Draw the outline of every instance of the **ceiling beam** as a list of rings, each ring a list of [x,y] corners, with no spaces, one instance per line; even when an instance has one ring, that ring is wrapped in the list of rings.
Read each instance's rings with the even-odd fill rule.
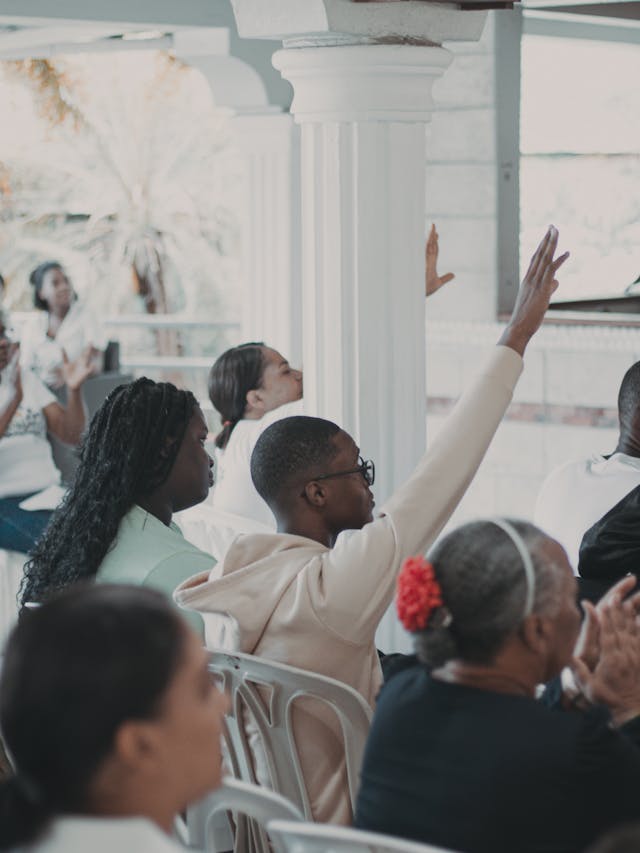
[[[227,0],[140,0],[110,0],[109,4],[96,0],[45,0],[0,0],[0,24],[50,26],[67,22],[100,22],[115,24],[117,28],[130,28],[131,24],[150,28],[206,26],[210,27],[227,26],[231,12]]]

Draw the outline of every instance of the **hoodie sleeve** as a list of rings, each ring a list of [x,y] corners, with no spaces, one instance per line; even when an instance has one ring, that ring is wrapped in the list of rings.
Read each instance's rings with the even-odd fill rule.
[[[310,590],[318,616],[332,630],[351,642],[370,642],[372,634],[393,597],[396,576],[405,558],[428,549],[452,514],[474,476],[512,397],[513,390],[523,369],[522,358],[510,348],[499,345],[482,373],[460,399],[408,481],[395,491],[383,508],[384,516],[360,530],[340,535],[335,547],[324,555],[315,590]]]

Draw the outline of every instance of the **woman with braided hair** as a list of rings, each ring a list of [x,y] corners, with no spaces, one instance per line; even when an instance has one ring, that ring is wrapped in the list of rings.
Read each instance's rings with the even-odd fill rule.
[[[621,580],[596,607],[587,602],[582,632],[576,601],[576,581],[566,554],[560,544],[529,523],[498,518],[468,523],[443,538],[432,550],[429,561],[414,556],[405,562],[398,578],[396,603],[401,622],[415,636],[416,664],[391,677],[380,693],[364,757],[356,814],[357,826],[468,853],[578,853],[608,829],[640,818],[640,627],[638,623],[639,593],[626,598],[636,583],[632,576]],[[551,682],[543,701],[536,699],[537,685]]]
[[[170,595],[181,580],[213,566],[214,558],[187,542],[172,519],[172,514],[203,501],[213,483],[212,460],[203,446],[209,432],[194,395],[169,383],[159,383],[143,378],[113,390],[95,415],[80,448],[80,463],[71,488],[54,515],[27,563],[21,594],[22,603],[43,601],[56,591],[80,580],[95,579],[100,582],[130,583],[158,587]]]

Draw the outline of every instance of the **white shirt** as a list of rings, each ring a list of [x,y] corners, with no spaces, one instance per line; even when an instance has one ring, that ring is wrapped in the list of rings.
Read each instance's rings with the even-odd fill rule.
[[[275,519],[269,507],[256,491],[251,478],[250,463],[252,452],[260,435],[273,423],[284,418],[303,414],[303,400],[298,400],[281,406],[265,414],[261,419],[255,420],[244,419],[238,422],[233,431],[225,449],[216,451],[215,484],[212,503],[215,510],[253,520],[265,525],[272,530],[276,529]]]
[[[0,439],[0,498],[25,495],[37,492],[59,483],[60,474],[54,463],[50,445],[47,439],[47,427],[43,409],[56,401],[55,397],[32,371],[21,369],[23,398],[4,434]],[[15,367],[13,362],[0,374],[0,411],[5,411],[14,396],[13,372]]]
[[[40,841],[13,853],[147,853],[184,853],[185,849],[174,841],[150,821],[143,817],[125,818],[58,817]]]
[[[640,484],[640,458],[632,457],[622,453],[615,453],[608,458],[598,455],[588,458],[569,462],[553,470],[544,482],[537,499],[534,518],[536,525],[559,542],[565,548],[573,569],[577,573],[580,545],[585,532],[633,489]]]
[[[84,304],[76,301],[72,305],[57,331],[55,340],[47,336],[48,316],[46,311],[35,312],[24,325],[20,333],[21,349],[21,362],[23,366],[32,368],[46,384],[54,386],[59,384],[59,370],[63,361],[62,352],[63,348],[71,362],[77,360],[89,344],[99,349],[104,349],[106,344],[104,333],[95,316]]]

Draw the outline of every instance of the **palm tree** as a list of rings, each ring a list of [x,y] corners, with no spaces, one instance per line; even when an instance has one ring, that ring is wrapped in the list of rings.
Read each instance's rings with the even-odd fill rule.
[[[0,261],[24,251],[29,257],[52,234],[59,249],[84,253],[110,284],[94,297],[102,309],[112,313],[131,305],[133,292],[140,308],[150,314],[180,312],[193,315],[215,310],[221,299],[212,285],[222,278],[236,278],[234,259],[238,216],[233,204],[241,172],[238,159],[229,139],[226,113],[214,110],[208,85],[198,72],[162,53],[105,55],[3,63],[9,75],[29,87],[47,139],[26,144],[23,152],[5,161],[0,172],[0,212],[11,244]],[[159,354],[176,354],[181,350],[177,335],[158,332],[155,338]]]

